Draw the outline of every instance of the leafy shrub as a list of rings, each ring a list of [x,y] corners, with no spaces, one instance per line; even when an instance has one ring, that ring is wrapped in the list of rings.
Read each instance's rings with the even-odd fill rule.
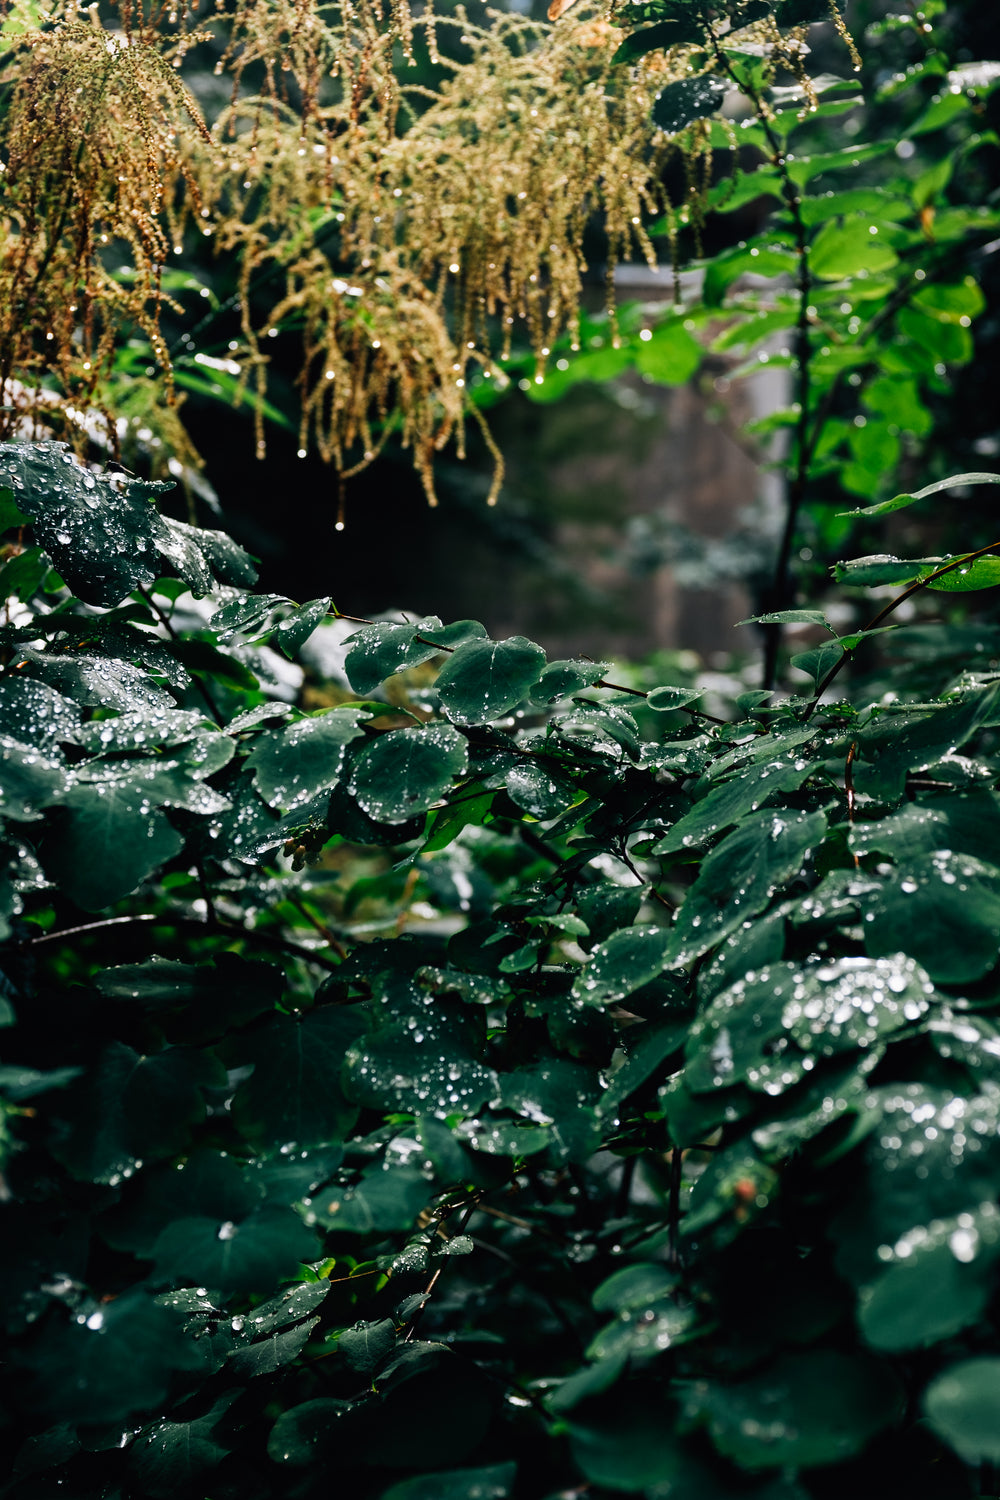
[[[58,443],[0,448],[8,621],[3,627],[2,722],[6,1202],[3,1258],[10,1497],[314,1497],[338,1484],[360,1500],[449,1500],[587,1494],[791,1500],[844,1493],[973,1496],[1000,1459],[1000,1368],[995,1325],[1000,1232],[1000,1033],[997,1016],[1000,673],[969,671],[923,702],[852,703],[745,693],[726,723],[700,713],[695,690],[662,685],[643,698],[663,732],[641,738],[630,695],[606,681],[607,663],[554,661],[523,638],[493,641],[475,621],[360,624],[345,659],[357,700],[305,713],[263,689],[269,646],[292,656],[333,607],[254,594],[252,561],[226,538],[160,518],[150,485],[81,468]],[[893,583],[993,582],[994,558],[891,565]],[[857,640],[832,638],[803,661],[821,685]],[[866,559],[849,576],[883,583],[885,560]],[[360,892],[340,888],[367,859]]]

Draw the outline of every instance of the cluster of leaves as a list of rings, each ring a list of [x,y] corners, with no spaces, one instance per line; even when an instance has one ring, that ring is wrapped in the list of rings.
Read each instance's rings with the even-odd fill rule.
[[[697,690],[665,685],[631,696],[607,681],[608,663],[554,660],[525,638],[493,641],[476,621],[360,624],[345,659],[355,701],[307,714],[259,687],[268,650],[294,652],[334,607],[253,594],[251,561],[222,536],[165,523],[139,483],[81,468],[58,444],[0,448],[8,622],[2,627],[4,1060],[0,1073],[6,1164],[2,1265],[11,1500],[320,1497],[336,1477],[358,1500],[535,1500],[567,1493],[798,1500],[899,1485],[923,1496],[974,1496],[1000,1457],[997,1264],[1000,1259],[1000,1033],[998,1016],[1000,673],[969,671],[923,702],[857,704],[744,694],[725,723],[699,711]],[[331,898],[339,861],[360,849],[379,854],[395,917],[374,934]],[[847,636],[801,661],[821,685],[857,642]],[[1000,558],[940,563],[969,588],[995,582]],[[933,583],[920,559],[893,567],[895,582]],[[863,559],[848,574],[883,581],[884,559]],[[641,736],[633,706],[663,728]]]

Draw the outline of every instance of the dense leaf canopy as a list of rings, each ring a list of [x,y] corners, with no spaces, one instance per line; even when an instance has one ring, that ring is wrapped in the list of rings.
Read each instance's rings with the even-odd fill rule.
[[[976,1466],[997,1461],[996,1267],[1000,1259],[1000,1044],[996,1021],[1000,912],[996,674],[967,675],[921,705],[862,705],[753,694],[731,720],[713,720],[670,684],[626,696],[589,663],[548,661],[539,646],[429,619],[358,626],[346,657],[357,698],[309,714],[275,699],[262,675],[284,623],[324,612],[248,592],[252,563],[229,543],[188,532],[176,549],[148,497],[46,445],[0,449],[6,522],[39,564],[3,631],[5,1044],[0,1080],[8,1145],[3,1266],[13,1473],[7,1495],[313,1497],[336,1481],[370,1500],[549,1496],[588,1482],[595,1493],[800,1499],[890,1472],[923,1495],[930,1464],[942,1496],[974,1495]],[[130,571],[115,573],[92,539],[91,480]],[[371,868],[337,898],[338,872]],[[364,890],[388,915],[365,920]]]

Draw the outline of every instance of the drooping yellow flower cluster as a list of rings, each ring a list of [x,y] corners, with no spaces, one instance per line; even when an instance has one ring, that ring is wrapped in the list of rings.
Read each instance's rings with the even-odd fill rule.
[[[402,434],[433,501],[433,458],[480,410],[469,398],[470,377],[494,379],[515,328],[526,330],[541,374],[554,339],[578,325],[584,273],[584,231],[595,214],[603,221],[610,270],[627,253],[656,259],[644,227],[653,215],[671,211],[660,182],[668,154],[679,149],[691,159],[708,150],[706,133],[696,127],[671,140],[651,120],[656,91],[691,70],[684,48],[620,67],[610,61],[623,33],[580,4],[555,27],[496,12],[475,26],[461,8],[447,16],[411,15],[403,0],[384,10],[380,0],[245,0],[191,13],[119,0],[114,25],[82,20],[76,3],[54,0],[41,30],[15,29],[0,71],[11,101],[0,123],[0,389],[15,410],[0,414],[0,437],[23,425],[34,404],[50,423],[58,411],[102,410],[113,443],[112,407],[135,406],[135,391],[147,381],[162,422],[171,405],[170,358],[160,331],[164,272],[199,230],[235,265],[243,332],[232,358],[256,402],[260,449],[269,372],[268,334],[292,326],[301,340],[300,447],[314,445],[342,478],[369,463],[393,430]],[[181,80],[185,67],[206,69],[206,54],[231,82],[230,98],[207,127]],[[409,82],[415,40],[438,65],[433,86]],[[458,44],[437,49],[445,27]],[[184,443],[176,421],[167,442]]]

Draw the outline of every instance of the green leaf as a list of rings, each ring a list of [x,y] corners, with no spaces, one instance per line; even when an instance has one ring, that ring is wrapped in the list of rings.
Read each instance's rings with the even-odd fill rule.
[[[14,493],[12,489],[5,487],[0,489],[0,534],[31,524],[31,516],[20,511],[14,501]]]
[[[965,364],[971,360],[974,346],[971,331],[959,323],[925,313],[920,307],[915,305],[902,308],[897,317],[897,328],[923,349],[934,363]]]
[[[132,1175],[142,1161],[166,1157],[186,1147],[192,1126],[205,1118],[203,1088],[224,1086],[226,1075],[211,1055],[174,1047],[146,1057],[118,1041],[111,1041],[96,1064],[72,1089],[71,1114],[52,1150],[55,1155],[78,1179],[115,1184]]]
[[[863,758],[856,763],[855,783],[859,790],[895,800],[902,794],[908,774],[927,768],[945,756],[951,756],[983,726],[992,723],[1000,709],[1000,683],[986,683],[964,698],[927,711],[926,705],[873,717],[856,735]]]
[[[711,76],[702,76],[694,78],[686,78],[666,85],[656,98],[653,108],[653,121],[668,134],[676,134],[694,121],[716,113],[731,87],[730,83]]]
[[[935,282],[921,286],[912,297],[912,303],[923,311],[943,320],[959,322],[964,318],[973,319],[981,315],[986,307],[986,299],[979,285],[969,276],[958,283],[946,284]]]
[[[255,773],[258,792],[270,806],[288,812],[302,808],[318,794],[333,787],[339,779],[347,745],[363,735],[360,720],[369,716],[363,711],[347,705],[259,734],[246,764]]]
[[[797,873],[807,852],[822,841],[827,821],[822,813],[789,812],[784,810],[753,813],[706,856],[699,873],[682,906],[670,934],[669,962],[682,966],[703,953],[766,906],[776,890]]]
[[[927,584],[932,591],[954,592],[974,591],[997,586],[1000,582],[1000,557],[988,554],[963,563]],[[944,557],[938,562],[937,567],[943,566],[952,559]]]
[[[631,927],[642,903],[649,890],[649,886],[637,885],[616,885],[609,882],[600,882],[578,890],[576,897],[577,912],[588,927],[592,945],[601,942],[620,929]]]
[[[41,818],[42,809],[61,801],[69,780],[68,767],[59,751],[47,756],[29,744],[24,744],[5,734],[0,734],[0,811],[14,822],[30,822]]]
[[[177,1373],[196,1371],[203,1362],[198,1346],[182,1334],[177,1318],[139,1289],[130,1288],[80,1319],[50,1321],[28,1356],[30,1382],[27,1394],[28,1407],[47,1412],[72,1423],[112,1423],[126,1421],[136,1413],[149,1411],[163,1403]]]
[[[367,815],[381,822],[398,824],[427,811],[450,789],[454,780],[465,773],[468,762],[468,745],[464,736],[448,724],[431,724],[412,729],[394,730],[380,736],[365,748],[355,761],[348,788]]]
[[[898,257],[886,238],[883,225],[866,217],[853,217],[826,223],[809,247],[809,271],[820,279],[837,281],[857,276],[889,270],[897,264]]]
[[[428,661],[448,648],[476,638],[485,637],[485,628],[476,621],[462,621],[445,628],[438,616],[430,616],[408,623],[380,622],[366,628],[349,637],[350,648],[345,659],[345,671],[354,690],[363,693],[371,692],[390,676]]]
[[[444,1116],[460,1111],[471,1114],[496,1093],[496,1073],[482,1061],[481,1020],[466,1007],[442,996],[423,995],[389,1011],[372,1032],[356,1041],[347,1054],[346,1071],[350,1092],[364,1105],[378,1109]]]
[[[236,1292],[248,1293],[268,1290],[279,1278],[291,1275],[299,1262],[316,1258],[319,1247],[315,1236],[291,1209],[261,1207],[240,1220],[203,1216],[178,1218],[165,1227],[153,1248],[155,1275],[163,1282],[203,1284],[227,1297]]]
[[[40,547],[30,547],[4,561],[0,567],[0,598],[16,597],[24,602],[31,600],[43,583],[51,570],[48,557]]]
[[[677,1420],[657,1390],[630,1382],[576,1407],[569,1425],[572,1456],[578,1467],[593,1484],[628,1493],[638,1493],[651,1487],[670,1483],[682,1462],[673,1434]]]
[[[149,875],[181,851],[184,840],[160,811],[151,811],[143,789],[125,781],[77,785],[66,794],[49,827],[41,856],[47,872],[83,910],[97,912],[129,894]]]
[[[861,1452],[871,1438],[895,1420],[903,1407],[903,1390],[890,1365],[873,1357],[821,1349],[783,1355],[750,1379],[708,1384],[693,1392],[688,1406],[705,1424],[718,1451],[748,1471],[789,1466],[811,1468],[842,1462]]]
[[[13,491],[18,508],[30,517],[33,531],[68,586],[87,603],[113,606],[135,589],[150,585],[166,567],[179,572],[196,592],[206,592],[211,586],[213,569],[227,582],[239,571],[243,581],[253,582],[256,575],[246,554],[222,533],[205,532],[159,516],[150,500],[174,484],[139,480],[93,471],[78,464],[65,443],[0,444],[0,477]]]
[[[536,762],[526,759],[508,771],[505,784],[508,795],[515,804],[537,819],[550,818],[568,809],[579,796],[578,788],[559,773],[551,763]]]
[[[377,1322],[361,1321],[343,1331],[337,1340],[337,1351],[350,1367],[369,1382],[375,1372],[394,1350],[396,1345],[396,1324],[390,1319],[383,1319]]]
[[[666,854],[704,845],[718,833],[731,826],[778,794],[796,790],[809,775],[810,767],[805,760],[783,760],[776,746],[774,758],[746,768],[730,779],[712,787],[653,847],[653,854]]]
[[[645,1307],[670,1293],[675,1288],[676,1278],[661,1265],[645,1262],[638,1262],[622,1268],[603,1281],[592,1295],[592,1305],[597,1312],[623,1312]]]
[[[650,52],[685,44],[703,42],[707,34],[704,25],[695,13],[686,18],[675,17],[632,33],[623,40],[612,59],[613,64],[627,63],[636,61]]]
[[[640,343],[636,351],[635,364],[639,372],[657,383],[669,385],[684,385],[698,369],[703,356],[702,347],[679,319],[671,318],[656,324],[651,331],[651,338]]]
[[[629,1047],[629,1056],[611,1075],[607,1087],[598,1102],[598,1113],[604,1117],[615,1115],[628,1097],[662,1067],[666,1061],[684,1045],[690,1022],[685,1019],[670,1020],[649,1030],[643,1026],[634,1045]],[[631,1004],[641,1003],[641,993],[639,999],[632,998]]]
[[[101,1217],[100,1230],[103,1239],[115,1249],[128,1251],[145,1259],[152,1258],[153,1248],[164,1227],[180,1219],[215,1217],[218,1222],[242,1220],[258,1208],[262,1201],[262,1189],[257,1175],[246,1171],[234,1157],[221,1152],[199,1149],[191,1152],[184,1161],[144,1170],[129,1197]]]
[[[806,966],[781,962],[739,979],[715,998],[692,1024],[687,1044],[686,1086],[695,1092],[745,1083],[752,1089],[775,1095],[804,1077],[821,1058],[857,1048],[867,1048],[925,1016],[933,990],[926,973],[913,959],[898,953],[874,960],[851,956]]]
[[[224,951],[211,964],[188,964],[169,961],[155,955],[141,964],[120,966],[104,970],[94,980],[101,993],[112,999],[135,1001],[155,1014],[170,1039],[201,1043],[233,1027],[237,1027],[274,1008],[280,998],[285,978],[280,970],[259,961],[251,961]]]
[[[851,517],[862,516],[873,517],[890,513],[908,506],[931,495],[955,488],[986,484],[1000,484],[1000,475],[982,472],[974,472],[957,475],[934,483],[912,493],[901,494],[878,504],[851,511],[840,513]]]
[[[267,1445],[268,1456],[276,1463],[286,1463],[298,1467],[311,1467],[337,1450],[343,1451],[342,1444],[355,1442],[363,1429],[359,1411],[351,1402],[329,1398],[320,1398],[297,1404],[282,1412],[272,1428]]]
[[[381,1495],[381,1500],[508,1500],[516,1475],[516,1463],[508,1462],[483,1468],[467,1469],[454,1469],[416,1476],[393,1485]]]
[[[0,1065],[0,1095],[12,1102],[20,1102],[37,1096],[54,1088],[63,1089],[84,1071],[79,1067],[69,1067],[45,1071],[13,1065]]]
[[[832,629],[823,613],[819,611],[799,609],[791,609],[747,618],[736,623],[741,625],[754,624],[811,624],[824,626],[828,630]]]
[[[702,296],[706,307],[712,308],[721,306],[726,290],[741,276],[747,273],[767,277],[794,276],[797,262],[795,254],[784,246],[761,237],[747,245],[733,247],[715,255],[706,267]]]
[[[551,1130],[557,1154],[572,1161],[586,1160],[601,1146],[594,1109],[600,1091],[593,1070],[568,1059],[557,1058],[521,1067],[499,1076],[499,1102],[501,1106]]]
[[[302,605],[291,615],[278,624],[274,634],[274,642],[285,655],[291,659],[295,657],[302,646],[312,635],[329,613],[331,602],[330,596],[314,600]]]
[[[542,704],[552,704],[597,683],[611,668],[610,662],[595,662],[573,659],[559,659],[551,662],[544,668],[530,692],[531,701]]]
[[[256,1307],[244,1329],[255,1338],[268,1336],[308,1317],[320,1307],[330,1292],[330,1283],[323,1277],[314,1282],[297,1282],[269,1301]]]
[[[923,1404],[929,1423],[940,1437],[951,1446],[965,1463],[1000,1463],[1000,1357],[982,1356],[950,1365],[931,1382],[924,1394]]]
[[[416,1168],[377,1166],[367,1173],[357,1185],[349,1189],[328,1188],[314,1201],[314,1210],[320,1222],[332,1230],[368,1235],[411,1229],[433,1193],[433,1186]]]
[[[503,641],[473,640],[457,648],[439,674],[436,685],[443,709],[458,723],[486,723],[509,712],[525,698],[530,688],[538,681],[546,660],[544,650],[522,637],[516,636]]]
[[[229,1455],[230,1448],[213,1435],[221,1416],[218,1405],[207,1416],[187,1422],[159,1421],[137,1438],[128,1451],[129,1466],[143,1493],[157,1500],[167,1500],[210,1482],[205,1478]]]
[[[666,966],[671,944],[671,930],[647,924],[615,933],[596,947],[587,963],[574,980],[573,995],[578,1004],[600,1006],[623,999],[660,974]]]
[[[901,864],[882,885],[866,916],[864,931],[866,951],[873,956],[897,950],[901,933],[905,933],[908,951],[925,967],[935,982],[948,985],[973,983],[992,969],[1000,956],[1000,870],[972,856],[939,849],[930,860]]]
[[[1000,1256],[1000,1211],[989,1201],[974,1211],[936,1221],[929,1229],[920,1226],[892,1246],[882,1250],[888,1266],[875,1282],[859,1290],[858,1325],[868,1345],[889,1352],[925,1347],[951,1337],[980,1319],[994,1292],[996,1263]]]
[[[885,1247],[920,1243],[924,1228],[933,1233],[934,1221],[974,1212],[995,1197],[993,1186],[1000,1161],[997,1103],[995,1097],[972,1094],[957,1100],[952,1089],[908,1082],[883,1085],[871,1091],[865,1105],[878,1113],[877,1129],[868,1133],[855,1167],[861,1189],[847,1197],[828,1230],[839,1272],[854,1284],[869,1285],[885,1269]]]
[[[322,1005],[300,1015],[278,1015],[231,1046],[234,1061],[253,1064],[254,1072],[238,1088],[232,1102],[232,1117],[246,1138],[259,1148],[306,1147],[344,1139],[357,1118],[357,1107],[346,1098],[340,1080],[346,1049],[362,1028],[363,1020],[355,1010]]]
[[[663,686],[652,689],[647,695],[646,706],[659,712],[666,712],[684,707],[704,696],[705,689],[687,688],[672,686]]]

